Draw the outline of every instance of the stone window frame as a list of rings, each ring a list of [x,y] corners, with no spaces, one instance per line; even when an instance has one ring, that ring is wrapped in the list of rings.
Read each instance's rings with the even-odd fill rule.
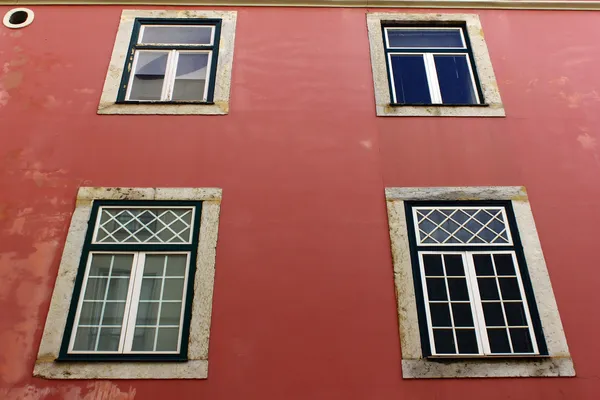
[[[546,377],[556,377],[575,376],[573,361],[570,355],[560,317],[536,228],[526,189],[518,186],[499,186],[495,187],[432,187],[428,188],[408,187],[389,187],[385,189],[393,262],[402,357],[402,373],[404,379],[421,378]],[[534,293],[544,335],[549,355],[524,358],[506,358],[432,359],[424,358],[422,352],[416,300],[405,207],[404,201],[429,201],[432,200],[442,201],[473,200],[507,200],[511,201]]]
[[[483,34],[481,23],[477,14],[462,14],[454,13],[450,14],[416,13],[388,13],[376,12],[367,14],[367,24],[370,47],[371,64],[373,76],[377,116],[437,116],[460,117],[504,117],[505,113],[486,43]],[[483,104],[462,106],[437,104],[432,105],[414,106],[391,105],[392,103],[388,79],[387,63],[385,57],[382,24],[389,23],[407,22],[438,23],[443,22],[464,23],[466,27],[475,63],[475,73],[478,77],[483,97]]]
[[[123,10],[118,30],[97,113],[102,114],[141,114],[184,115],[225,115],[229,113],[230,94],[237,11],[174,10]],[[179,18],[202,19],[222,19],[213,100],[212,104],[174,104],[148,103],[129,104],[125,103],[117,103],[117,99],[136,18],[175,19]]]
[[[81,187],[78,191],[75,210],[72,217],[63,252],[44,330],[33,372],[33,376],[51,379],[206,379],[208,374],[208,352],[214,283],[216,249],[222,190],[218,188],[135,188]],[[202,201],[200,221],[200,229],[192,305],[189,339],[188,358],[186,362],[153,361],[145,362],[112,361],[108,362],[84,361],[57,361],[66,327],[68,310],[70,306],[86,234],[94,200],[183,200]]]

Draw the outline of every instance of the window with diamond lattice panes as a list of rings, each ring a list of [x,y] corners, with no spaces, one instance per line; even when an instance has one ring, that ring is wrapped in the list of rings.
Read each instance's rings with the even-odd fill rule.
[[[415,273],[415,288],[421,293],[419,309],[423,332],[423,349],[430,357],[464,357],[523,356],[544,354],[546,348],[518,237],[514,233],[514,218],[510,204],[502,203],[477,205],[470,202],[464,202],[458,205],[409,203],[406,210],[415,230],[409,234],[413,250],[413,261]]]
[[[196,256],[198,237],[200,203],[188,202],[149,202],[132,204],[106,201],[95,204],[92,213],[89,235],[85,246],[60,356],[65,359],[130,359],[134,360],[155,359],[185,359],[189,326],[188,319],[194,270],[192,261]]]

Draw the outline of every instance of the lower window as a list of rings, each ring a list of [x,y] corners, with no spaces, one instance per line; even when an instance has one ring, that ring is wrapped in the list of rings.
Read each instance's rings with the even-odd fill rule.
[[[415,290],[422,295],[419,310],[427,332],[424,336],[424,356],[439,357],[531,356],[547,353],[537,311],[525,264],[510,202],[467,202],[443,203],[406,202],[407,216],[414,226],[409,235],[413,250],[412,254],[415,279]]]
[[[122,253],[110,253],[96,252],[90,254],[80,300],[75,318],[76,322],[70,340],[69,353],[93,353],[97,354],[144,353],[178,353],[181,346],[181,332],[186,294],[186,285],[189,272],[189,253],[152,253],[144,252]]]
[[[187,348],[194,270],[192,261],[196,259],[201,203],[185,202],[147,202],[101,201],[94,204],[91,214],[90,221],[59,359],[64,360],[104,360],[108,359],[131,360],[187,360]]]

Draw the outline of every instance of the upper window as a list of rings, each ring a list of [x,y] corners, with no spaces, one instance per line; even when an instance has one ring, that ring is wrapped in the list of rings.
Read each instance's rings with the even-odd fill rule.
[[[448,116],[457,117],[488,116],[493,117],[505,115],[494,73],[478,16],[474,14],[441,14],[367,13],[367,19],[377,116]]]
[[[61,359],[105,359],[109,356],[120,359],[127,359],[126,355],[145,355],[155,359],[176,357],[186,359],[189,324],[184,324],[189,319],[190,305],[188,293],[192,290],[194,268],[191,261],[196,259],[196,249],[198,240],[200,203],[178,203],[158,202],[130,203],[120,202],[97,202],[92,211],[90,230],[81,263],[80,271],[67,326],[61,352]]]
[[[476,77],[473,66],[472,54],[464,27],[405,27],[389,26],[384,28],[385,49],[393,103],[406,105],[417,104],[436,104],[469,105],[480,103],[480,95]]]
[[[220,20],[195,19],[179,20],[145,19],[136,19],[132,41],[129,52],[130,56],[126,62],[131,68],[124,68],[131,73],[124,73],[118,101],[133,102],[153,101],[162,102],[213,102],[213,97],[221,24]]]
[[[236,11],[172,10],[153,11],[149,10],[123,10],[118,32],[98,111],[99,114],[228,114],[229,102],[236,18]]]
[[[425,356],[491,356],[538,355],[547,353],[526,268],[517,235],[511,231],[511,226],[515,226],[510,203],[478,204],[463,202],[458,205],[443,203],[428,205],[407,202],[408,219],[413,221],[414,233],[409,236],[413,242],[413,262],[416,290],[422,294],[421,320],[427,321],[423,347]]]

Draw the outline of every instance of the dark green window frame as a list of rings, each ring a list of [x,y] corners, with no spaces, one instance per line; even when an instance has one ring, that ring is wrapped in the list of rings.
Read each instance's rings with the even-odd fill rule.
[[[103,200],[101,201],[94,201],[88,222],[88,226],[78,270],[74,285],[73,293],[59,355],[55,361],[187,361],[187,357],[191,317],[191,311],[194,294],[194,283],[202,206],[202,202],[194,201],[135,201]],[[186,296],[181,327],[181,345],[178,353],[149,353],[123,354],[69,353],[69,346],[74,329],[74,323],[84,281],[89,256],[93,251],[164,252],[190,252],[186,291]],[[99,210],[101,206],[136,207],[171,207],[184,206],[196,208],[191,228],[191,243],[185,244],[94,244],[93,237]]]
[[[504,354],[492,357],[508,358],[516,356],[522,358],[539,358],[548,356],[548,350],[534,293],[513,208],[511,201],[493,200],[482,200],[478,201],[405,201],[406,218],[417,309],[423,358],[432,358],[432,347],[430,332],[433,328],[429,324],[427,314],[423,280],[419,254],[425,252],[433,253],[470,252],[498,252],[507,251],[515,254],[531,321],[531,327],[534,333],[538,350],[538,354],[525,355],[515,354],[515,356]],[[467,245],[463,244],[449,245],[418,245],[413,212],[414,207],[454,207],[503,207],[506,213],[506,220],[512,239],[512,244],[502,245]],[[456,354],[446,358],[466,358],[469,354]],[[489,355],[473,355],[482,358],[491,356]],[[453,301],[450,295],[449,303]],[[474,304],[474,299],[469,300]]]
[[[390,97],[390,105],[394,107],[407,106],[424,106],[447,107],[465,106],[466,107],[488,107],[485,101],[475,61],[466,23],[462,22],[435,22],[427,23],[419,22],[415,23],[409,22],[393,22],[382,22],[382,37],[384,48],[386,68],[388,80],[388,86]],[[432,50],[436,53],[461,53],[466,55],[470,63],[475,89],[480,102],[469,104],[433,103],[402,103],[397,101],[393,85],[393,72],[387,56],[391,53],[416,53],[431,52]],[[393,48],[389,48],[386,35],[386,28],[421,28],[425,29],[430,28],[457,28],[461,29],[465,44],[465,49],[459,50],[460,49],[428,48],[403,48],[400,50]]]
[[[136,18],[134,24],[131,38],[123,71],[116,103],[119,104],[213,104],[218,58],[218,52],[220,40],[222,19],[162,18]],[[136,50],[207,50],[212,51],[210,73],[207,79],[208,88],[207,92],[207,96],[205,100],[192,101],[187,100],[183,101],[158,101],[150,101],[126,100],[127,93],[131,75],[134,71],[132,69]],[[214,39],[212,45],[151,45],[138,43],[140,32],[143,25],[179,25],[210,26],[214,26]]]

